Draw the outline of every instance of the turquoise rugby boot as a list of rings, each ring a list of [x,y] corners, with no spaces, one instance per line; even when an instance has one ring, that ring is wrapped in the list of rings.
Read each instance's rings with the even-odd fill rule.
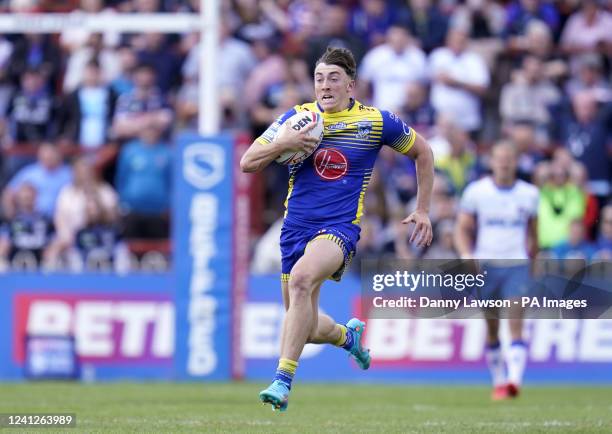
[[[351,333],[353,338],[353,343],[350,349],[348,349],[350,355],[356,362],[361,369],[366,370],[369,368],[371,360],[369,349],[362,348],[361,343],[362,334],[365,328],[365,323],[356,318],[353,318],[346,323],[347,333]]]
[[[272,405],[272,410],[275,411],[275,410],[286,411],[288,404],[288,399],[290,390],[285,383],[278,380],[274,380],[268,388],[260,392],[259,397],[263,404],[268,403]]]

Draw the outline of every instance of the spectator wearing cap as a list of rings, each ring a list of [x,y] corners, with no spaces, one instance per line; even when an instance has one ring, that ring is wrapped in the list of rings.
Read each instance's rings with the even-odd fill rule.
[[[424,82],[427,77],[427,61],[424,52],[417,46],[408,32],[405,28],[393,25],[386,33],[386,42],[370,50],[365,56],[359,68],[359,75],[362,87],[371,86],[372,90],[372,104],[381,109],[395,112],[399,110],[405,102],[405,86],[412,82]]]
[[[72,172],[69,166],[65,165],[62,160],[62,156],[56,146],[46,143],[41,145],[38,151],[38,161],[21,169],[10,181],[3,193],[2,202],[5,215],[12,217],[15,213],[14,198],[17,190],[24,184],[31,184],[37,192],[36,199],[36,211],[48,217],[52,217],[54,213],[58,195],[62,188],[72,180]]]

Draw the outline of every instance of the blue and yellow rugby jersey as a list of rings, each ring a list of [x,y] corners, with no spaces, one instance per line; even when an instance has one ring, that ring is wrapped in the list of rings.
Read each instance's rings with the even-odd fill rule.
[[[286,201],[285,224],[314,228],[331,223],[350,223],[359,225],[363,212],[363,205],[365,193],[371,178],[377,154],[383,145],[390,146],[400,153],[407,153],[414,143],[417,134],[393,113],[364,105],[352,99],[350,106],[341,112],[331,113],[323,112],[316,101],[296,106],[279,117],[256,141],[263,145],[269,144],[273,140],[282,124],[297,112],[308,110],[321,113],[324,121],[324,136],[318,148],[309,158],[300,163],[289,166],[290,175],[288,193]]]

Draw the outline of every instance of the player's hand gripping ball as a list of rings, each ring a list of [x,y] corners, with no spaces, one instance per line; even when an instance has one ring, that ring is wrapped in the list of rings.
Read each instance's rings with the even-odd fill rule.
[[[287,165],[296,164],[301,162],[308,158],[317,148],[322,140],[324,131],[324,122],[321,114],[310,111],[302,111],[295,114],[285,121],[279,130],[278,136],[282,136],[290,142],[290,147],[279,156],[275,161],[280,164]],[[289,131],[282,131],[286,129]]]

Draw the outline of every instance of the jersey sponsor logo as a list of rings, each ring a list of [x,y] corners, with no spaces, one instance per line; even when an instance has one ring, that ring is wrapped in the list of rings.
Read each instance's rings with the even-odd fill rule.
[[[314,167],[317,174],[322,178],[326,180],[337,180],[342,178],[348,172],[348,160],[342,152],[334,148],[328,148],[324,149],[321,149],[316,152],[314,156]]]
[[[371,107],[365,106],[362,104],[361,103],[358,107],[359,110],[362,111],[375,111],[375,109]]]
[[[337,122],[337,123],[329,125],[326,128],[327,130],[332,131],[341,130],[347,128],[347,124],[344,122]]]
[[[369,138],[370,133],[372,130],[372,121],[358,121],[357,124],[357,129],[356,138],[361,139],[365,139]]]

